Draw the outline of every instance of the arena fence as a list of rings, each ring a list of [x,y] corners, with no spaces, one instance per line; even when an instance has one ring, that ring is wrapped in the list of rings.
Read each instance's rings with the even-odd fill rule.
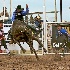
[[[46,42],[47,46],[44,47],[47,49],[47,54],[55,54],[55,50],[58,51],[59,54],[63,54],[63,52],[62,52],[62,48],[64,48],[64,54],[70,54],[70,47],[69,46],[70,46],[69,42],[70,43],[70,38],[68,37],[68,43],[67,44],[69,44],[69,45],[66,45],[64,47],[60,48],[61,44],[63,44],[62,42],[61,43],[58,43],[56,44],[56,32],[57,32],[57,25],[59,24],[59,25],[61,25],[63,29],[66,29],[67,32],[68,32],[68,34],[70,35],[70,22],[46,22],[46,30],[45,31],[46,31],[46,39],[44,40]],[[62,38],[60,40],[61,41]],[[44,34],[43,34],[44,37]],[[46,41],[46,40],[48,40]],[[57,50],[56,49],[57,49]]]
[[[68,33],[70,33],[70,26],[69,25],[70,25],[70,22],[46,22],[46,30],[45,31],[46,31],[46,35],[44,35],[44,30],[42,31],[42,37],[40,38],[42,40],[42,43],[44,44],[44,46],[46,49],[47,50],[47,53],[44,53],[44,50],[43,50],[44,49],[39,47],[39,44],[35,41],[33,42],[35,44],[33,45],[38,55],[43,55],[43,54],[55,54],[54,50],[55,51],[55,49],[56,47],[59,47],[59,44],[55,44],[55,41],[54,41],[56,36],[55,36],[56,34],[55,33],[57,29],[56,29],[57,24],[60,24],[62,26],[62,28],[66,29]],[[27,53],[24,54],[21,54],[21,50],[20,47],[17,44],[12,44],[11,45],[9,43],[10,40],[7,39],[7,36],[8,36],[8,30],[10,29],[12,24],[5,24],[3,25],[4,26],[5,37],[6,37],[6,44],[7,44],[9,50],[12,50],[13,51],[13,50],[17,50],[19,55],[20,54],[20,55],[34,55],[34,54],[31,54],[29,50],[30,50],[29,46],[26,43],[23,44],[23,43],[21,43],[23,47],[26,47],[25,49],[27,49]],[[67,49],[65,49],[66,51],[64,52],[64,54],[70,54],[70,51],[67,52]],[[60,50],[58,51],[59,54],[63,54]],[[4,47],[2,46],[2,50],[5,50]],[[6,54],[6,53],[0,53],[0,54]],[[44,39],[45,38],[44,36],[46,36],[46,39]],[[46,46],[44,42],[46,42]],[[42,25],[42,28],[43,28],[43,25]],[[55,47],[55,46],[57,46]],[[69,49],[68,49],[69,50]],[[40,52],[40,53],[39,53]]]
[[[12,51],[10,50],[15,51],[17,50],[18,51],[17,55],[18,54],[22,55],[24,54],[22,54],[21,49],[17,44],[9,44],[10,40],[8,40],[8,32],[12,25],[12,23],[7,24],[9,23],[4,23],[3,26],[4,31],[6,39],[6,43],[9,50]],[[39,48],[39,45],[37,41],[33,40],[33,46],[36,51],[38,55],[42,55],[42,48]],[[33,55],[35,54],[31,54],[30,51],[30,50],[29,46],[25,41],[23,45],[22,41],[21,44],[26,50],[27,51],[24,55],[29,55]],[[5,50],[4,46],[2,46],[1,49],[4,50]],[[5,53],[0,53],[1,54],[8,54],[4,52]],[[30,23],[29,25],[31,25]],[[41,38],[40,37],[40,39],[41,39]]]

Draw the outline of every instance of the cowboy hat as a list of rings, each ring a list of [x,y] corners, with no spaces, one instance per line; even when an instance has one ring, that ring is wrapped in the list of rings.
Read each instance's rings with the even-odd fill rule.
[[[22,9],[21,6],[22,5],[18,5],[16,9]]]

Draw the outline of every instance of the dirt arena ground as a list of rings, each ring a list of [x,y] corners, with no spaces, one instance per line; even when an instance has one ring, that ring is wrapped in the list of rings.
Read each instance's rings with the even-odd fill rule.
[[[26,55],[0,55],[0,70],[70,70],[70,55],[65,55],[66,56],[60,59],[59,56],[55,56],[55,55],[39,55],[39,61],[37,61],[34,55],[28,55],[26,56]],[[58,59],[56,59],[57,57]],[[59,60],[58,60],[59,59]]]

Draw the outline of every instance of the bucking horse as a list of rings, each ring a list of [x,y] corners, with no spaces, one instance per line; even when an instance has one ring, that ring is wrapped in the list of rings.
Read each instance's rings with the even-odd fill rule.
[[[34,29],[30,26],[24,22],[19,20],[15,20],[12,25],[12,26],[8,32],[8,34],[9,36],[7,37],[11,37],[11,42],[13,43],[17,43],[20,47],[24,54],[26,51],[21,45],[20,42],[24,42],[23,43],[25,42],[29,45],[31,53],[33,53],[34,52],[37,59],[39,59],[37,54],[36,53],[36,52],[33,46],[33,40],[36,40],[39,44],[42,48],[43,47],[45,53],[48,51],[46,50],[41,42],[41,40],[39,40],[39,36],[37,35],[43,30],[38,30],[38,31]]]

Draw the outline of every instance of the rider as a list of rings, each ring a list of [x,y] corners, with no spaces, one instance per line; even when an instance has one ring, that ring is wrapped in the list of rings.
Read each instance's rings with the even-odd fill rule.
[[[18,5],[15,11],[13,12],[12,21],[15,21],[15,19],[22,20],[23,20],[23,16],[25,16],[29,13],[29,9],[27,3],[26,6],[26,11],[24,11],[24,8],[21,8],[21,5]],[[30,28],[32,28],[30,29],[36,32],[38,32],[38,29],[37,31],[36,29],[32,27],[27,24],[26,25]],[[40,33],[41,31],[42,30],[39,31]]]
[[[3,27],[3,20],[0,20],[0,49],[1,51],[1,46],[5,46],[3,47],[5,48],[7,53],[9,54],[10,52],[7,47],[4,34]]]
[[[26,5],[26,11],[24,11],[24,8],[21,8],[21,5],[18,5],[15,11],[13,12],[12,21],[15,21],[16,19],[20,20],[24,20],[23,17],[24,16],[25,16],[29,13],[29,9],[27,3]],[[10,44],[12,44],[14,42],[11,40]],[[9,32],[10,32],[10,31],[9,30]]]
[[[12,20],[12,21],[16,20],[14,19],[23,20],[23,16],[25,16],[29,13],[29,9],[27,3],[26,6],[26,11],[24,11],[24,8],[21,8],[21,5],[18,5],[16,9],[13,13]]]

